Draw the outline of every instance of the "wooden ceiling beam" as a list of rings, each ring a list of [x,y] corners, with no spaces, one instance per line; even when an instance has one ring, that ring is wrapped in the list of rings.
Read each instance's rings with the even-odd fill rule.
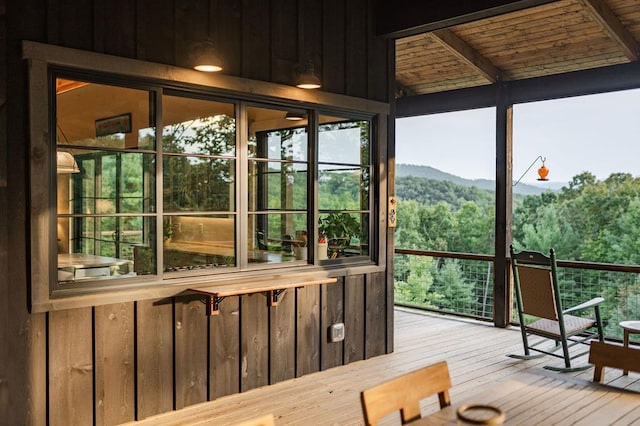
[[[454,34],[451,30],[445,29],[441,29],[430,33],[433,39],[461,60],[466,63],[490,82],[493,83],[504,79],[503,73],[489,60],[483,56],[463,40]]]
[[[585,7],[602,27],[612,40],[616,42],[626,57],[631,61],[637,61],[640,57],[640,46],[631,33],[627,30],[609,7],[605,4],[603,0],[580,0]]]

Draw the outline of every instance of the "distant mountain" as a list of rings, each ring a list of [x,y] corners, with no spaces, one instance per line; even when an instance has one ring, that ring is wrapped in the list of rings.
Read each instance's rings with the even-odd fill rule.
[[[447,173],[429,166],[414,165],[406,164],[396,164],[396,177],[402,177],[411,176],[442,181],[449,181],[461,186],[470,187],[474,187],[494,192],[495,190],[495,181],[486,179],[467,179]],[[552,183],[546,187],[541,187],[520,183],[513,188],[514,194],[529,195],[538,195],[548,191],[557,191],[562,185]]]

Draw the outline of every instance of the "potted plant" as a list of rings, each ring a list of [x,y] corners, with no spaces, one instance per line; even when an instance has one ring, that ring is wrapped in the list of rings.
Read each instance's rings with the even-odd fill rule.
[[[320,235],[326,236],[329,241],[329,245],[337,246],[338,250],[340,251],[350,244],[351,239],[359,240],[360,230],[360,224],[351,214],[334,212],[320,219],[318,228]]]

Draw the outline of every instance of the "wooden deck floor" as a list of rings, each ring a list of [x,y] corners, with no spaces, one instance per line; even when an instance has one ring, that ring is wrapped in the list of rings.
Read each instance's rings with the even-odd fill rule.
[[[514,380],[530,383],[553,381],[562,384],[548,396],[564,402],[566,390],[573,384],[584,390],[570,394],[581,408],[568,417],[545,412],[535,419],[522,419],[522,424],[535,424],[640,425],[640,374],[634,373],[622,377],[621,370],[606,368],[605,386],[592,383],[593,369],[578,373],[561,374],[542,369],[543,365],[550,363],[558,364],[561,360],[546,357],[538,360],[522,361],[506,357],[507,353],[521,353],[522,346],[518,329],[498,329],[489,324],[412,312],[405,310],[395,310],[395,353],[340,367],[184,409],[178,416],[173,412],[174,424],[226,425],[266,413],[274,413],[277,425],[362,425],[363,421],[359,399],[359,391],[385,380],[420,367],[443,359],[448,361],[453,387],[450,393],[453,401],[466,399],[503,381]],[[423,402],[423,413],[437,411],[436,398]],[[135,424],[154,424],[164,416],[157,416]],[[387,419],[386,425],[399,424],[395,419]]]

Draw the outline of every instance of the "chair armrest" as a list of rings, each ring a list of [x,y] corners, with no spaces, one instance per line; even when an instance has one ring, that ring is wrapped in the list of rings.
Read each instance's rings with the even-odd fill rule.
[[[563,314],[565,314],[576,311],[596,306],[603,302],[604,298],[600,297],[596,297],[588,301],[576,306],[567,309],[563,311]]]

